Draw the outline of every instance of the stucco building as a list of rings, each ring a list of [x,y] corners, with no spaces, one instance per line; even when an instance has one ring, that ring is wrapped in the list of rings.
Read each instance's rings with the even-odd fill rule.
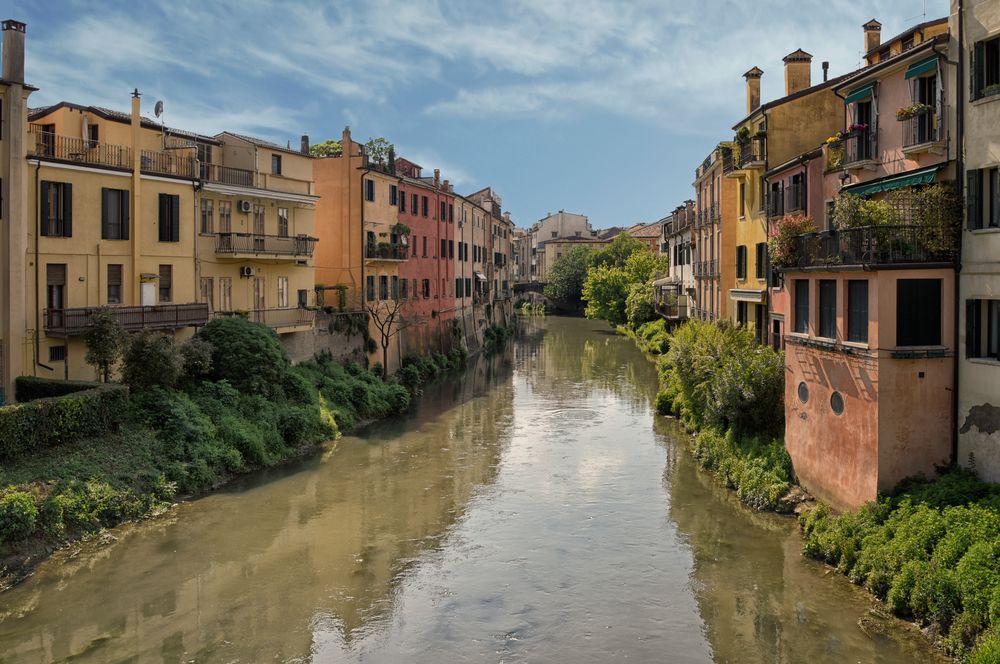
[[[694,272],[696,261],[696,254],[693,236],[696,217],[695,202],[690,200],[675,208],[671,214],[655,224],[661,229],[661,254],[668,259],[668,273],[653,281],[658,311],[668,322],[679,322],[691,317],[693,311],[698,305],[695,286]]]
[[[696,170],[694,186],[695,192],[695,214],[692,232],[692,241],[695,247],[695,257],[693,268],[695,287],[695,303],[691,316],[700,320],[728,320],[729,290],[735,287],[735,236],[737,217],[737,180],[723,176],[722,150],[716,147],[703,161]]]
[[[580,238],[585,239],[596,239],[598,234],[591,226],[587,216],[566,212],[561,210],[555,214],[550,213],[541,219],[526,231],[528,260],[528,282],[546,283],[548,270],[551,269],[552,261],[548,260],[550,253],[545,250],[545,244],[551,240]]]

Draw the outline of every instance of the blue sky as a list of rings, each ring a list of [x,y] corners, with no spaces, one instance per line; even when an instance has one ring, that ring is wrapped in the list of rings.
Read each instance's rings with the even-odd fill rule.
[[[130,90],[140,88],[148,112],[156,99],[164,100],[168,125],[212,134],[228,129],[296,145],[304,132],[315,142],[338,135],[349,124],[356,139],[382,135],[394,142],[399,153],[452,180],[461,194],[493,185],[519,227],[560,209],[587,214],[598,228],[656,220],[690,197],[694,169],[745,112],[744,71],[755,65],[763,69],[763,100],[783,94],[782,57],[800,47],[813,54],[813,82],[821,79],[820,61],[831,61],[831,77],[858,67],[865,20],[878,18],[885,39],[924,19],[947,15],[948,0],[757,0],[753,2],[649,0],[386,1],[351,2],[186,0],[128,2],[8,0],[8,15],[28,23],[26,76],[40,91],[31,96],[32,107],[63,100],[128,110]]]

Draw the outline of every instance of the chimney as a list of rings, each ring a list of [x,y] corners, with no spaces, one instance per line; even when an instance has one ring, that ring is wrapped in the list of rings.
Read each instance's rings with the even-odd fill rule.
[[[827,82],[828,78],[829,62],[824,60],[821,64],[823,72],[823,82]]]
[[[811,65],[812,55],[800,49],[797,50],[783,58],[785,66],[785,96],[790,95],[810,87],[811,83]]]
[[[343,130],[341,143],[342,147],[342,156],[349,157],[355,156],[351,153],[350,145],[351,147],[351,131],[349,126],[345,126]]]
[[[757,109],[760,105],[760,78],[764,72],[755,66],[742,75],[746,80],[747,102],[747,113],[748,115]]]
[[[881,44],[880,38],[881,24],[874,18],[863,25],[865,48],[865,55],[879,48]]]
[[[440,183],[440,169],[435,168],[434,171],[434,177],[433,182],[434,180],[435,187],[438,187]]]
[[[10,82],[24,84],[24,44],[26,29],[26,24],[12,19],[2,21],[2,78]]]
[[[308,155],[310,152],[309,135],[302,135],[300,141],[300,153]]]

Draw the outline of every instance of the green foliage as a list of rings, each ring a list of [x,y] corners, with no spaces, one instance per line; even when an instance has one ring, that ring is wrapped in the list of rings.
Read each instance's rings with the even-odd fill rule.
[[[969,471],[951,470],[936,481],[914,480],[899,486],[898,492],[851,513],[835,516],[823,506],[800,518],[805,538],[804,553],[836,566],[838,570],[884,599],[895,614],[925,623],[939,625],[946,649],[953,655],[968,658],[964,661],[996,661],[982,658],[998,653],[995,635],[1000,624],[1000,487],[980,482]]]
[[[22,403],[44,398],[56,397],[96,388],[100,386],[99,382],[85,381],[59,380],[28,376],[20,376],[15,379],[15,390],[16,400]]]
[[[133,335],[129,340],[125,354],[122,381],[134,391],[138,392],[158,386],[171,387],[175,386],[180,378],[184,365],[184,360],[171,336],[152,330],[144,330]]]
[[[309,149],[311,157],[334,157],[342,155],[342,145],[340,141],[330,139],[323,142],[311,145]]]
[[[781,439],[764,439],[756,437],[740,437],[732,429],[723,434],[712,427],[700,432],[695,439],[694,454],[701,467],[713,471],[731,488],[736,489],[739,499],[756,510],[777,509],[781,497],[788,491],[792,478],[791,462]]]
[[[179,347],[182,363],[182,375],[185,380],[192,381],[201,380],[208,376],[211,370],[214,347],[207,341],[198,337],[193,337]]]
[[[665,319],[657,318],[641,325],[631,333],[641,351],[657,355],[663,355],[668,351],[669,345],[670,333],[668,332]]]
[[[0,543],[11,542],[28,537],[34,530],[38,516],[38,511],[33,498],[29,493],[21,491],[13,491],[4,494],[0,499]]]
[[[200,329],[197,337],[212,344],[212,367],[209,376],[214,380],[226,380],[240,391],[263,395],[278,396],[282,378],[290,365],[287,356],[274,331],[261,324],[255,323],[240,317],[215,318]]]
[[[777,222],[776,232],[768,238],[768,247],[771,264],[777,267],[791,267],[796,266],[801,258],[798,251],[799,244],[797,239],[800,235],[817,232],[817,227],[811,218],[801,215],[786,215]]]
[[[635,252],[648,252],[647,246],[641,241],[626,233],[619,233],[608,246],[602,249],[592,253],[591,266],[596,267],[624,268],[627,260]]]
[[[626,314],[625,309],[630,281],[627,274],[620,268],[604,265],[591,267],[583,286],[583,298],[586,303],[585,315],[590,318],[598,318],[603,319],[614,325],[623,325],[626,321]]]
[[[545,285],[544,292],[545,297],[569,307],[579,307],[581,303],[583,285],[593,252],[586,245],[574,248],[556,261],[549,271],[548,283]]]
[[[648,282],[630,284],[627,292],[625,309],[626,321],[629,327],[634,329],[657,318],[654,302],[654,296],[652,284]]]
[[[364,144],[366,154],[372,162],[381,163],[386,163],[390,155],[394,153],[394,148],[393,144],[383,137],[373,137]]]
[[[107,307],[101,307],[91,314],[90,321],[84,335],[84,339],[87,349],[85,357],[85,361],[94,367],[104,382],[108,382],[115,367],[121,358],[124,350],[126,334],[115,313]]]
[[[594,253],[591,266],[583,285],[583,299],[587,303],[585,315],[591,318],[601,318],[616,326],[625,324],[628,320],[627,303],[633,285],[645,284],[653,279],[657,272],[665,271],[668,266],[666,258],[660,258],[649,251],[645,244],[626,234],[620,234],[605,250]],[[642,316],[641,296],[636,294],[634,302],[637,316]]]

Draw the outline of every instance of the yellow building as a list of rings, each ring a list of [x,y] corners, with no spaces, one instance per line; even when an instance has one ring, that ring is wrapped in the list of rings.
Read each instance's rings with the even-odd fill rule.
[[[744,74],[747,84],[747,115],[733,127],[736,134],[732,143],[723,148],[723,172],[737,181],[735,237],[735,286],[729,289],[729,317],[735,322],[752,328],[760,341],[766,344],[768,312],[767,287],[770,270],[767,257],[767,216],[765,210],[765,173],[769,167],[782,164],[816,146],[842,127],[843,119],[843,100],[834,94],[834,86],[845,77],[827,80],[815,85],[811,84],[811,55],[799,49],[784,58],[785,70],[785,97],[760,105],[760,81],[763,71],[755,66]]]

